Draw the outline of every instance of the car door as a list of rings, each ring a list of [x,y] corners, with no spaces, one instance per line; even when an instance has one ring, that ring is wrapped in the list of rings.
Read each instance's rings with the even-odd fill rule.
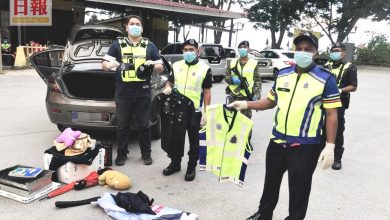
[[[30,61],[32,65],[47,85],[48,81],[49,76],[56,72],[58,72],[62,64],[63,57],[64,53],[64,49],[54,49],[52,50],[48,50],[41,52],[33,54],[30,58]]]

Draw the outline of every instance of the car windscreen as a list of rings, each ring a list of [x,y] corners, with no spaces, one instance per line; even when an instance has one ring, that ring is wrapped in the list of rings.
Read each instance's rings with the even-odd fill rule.
[[[293,59],[294,57],[294,53],[290,52],[284,52],[281,54],[283,54],[289,58]]]
[[[226,56],[223,47],[218,45],[203,45],[201,50],[200,57],[202,58],[213,57],[217,57],[226,58]]]

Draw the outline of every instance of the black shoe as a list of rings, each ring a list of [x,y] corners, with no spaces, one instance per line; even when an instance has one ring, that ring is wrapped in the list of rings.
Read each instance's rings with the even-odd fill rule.
[[[187,171],[185,175],[185,181],[193,181],[195,179],[196,173],[196,169],[194,168],[192,169],[187,169]]]
[[[257,212],[255,213],[251,216],[246,219],[247,220],[259,220],[260,218],[260,214],[261,213]]]
[[[127,155],[125,154],[118,154],[116,160],[115,159],[115,164],[118,166],[123,166],[125,163],[127,159]]]
[[[180,165],[176,165],[171,163],[168,167],[163,170],[163,175],[167,176],[172,175],[172,174],[181,170],[181,166]]]
[[[342,164],[341,161],[334,161],[333,166],[332,164],[332,169],[336,170],[340,170],[342,168]]]
[[[150,165],[154,162],[153,161],[150,155],[145,155],[147,156],[142,156],[142,159],[144,163],[144,165]]]

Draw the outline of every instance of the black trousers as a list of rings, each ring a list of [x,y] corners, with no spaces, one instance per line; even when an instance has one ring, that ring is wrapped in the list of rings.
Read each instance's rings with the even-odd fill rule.
[[[198,158],[199,140],[200,121],[202,116],[201,112],[195,112],[192,117],[187,126],[187,131],[189,140],[189,144],[190,144],[188,153],[189,159],[188,164],[188,168],[192,169],[196,168]],[[177,148],[172,150],[172,153],[168,156],[172,159],[172,163],[180,164],[181,162],[181,158],[183,157],[184,145],[177,145],[175,146],[170,146],[173,148]],[[176,138],[184,139],[185,133],[180,133],[184,136],[179,137],[179,136],[173,137]]]
[[[335,161],[341,161],[342,156],[344,151],[344,146],[343,148],[344,143],[344,139],[345,121],[345,110],[347,110],[343,107],[339,107],[341,108],[338,108],[338,125],[335,143]]]
[[[151,96],[144,96],[146,97],[126,98],[118,97],[115,101],[116,105],[117,119],[118,119],[117,134],[118,149],[117,150],[118,154],[129,154],[128,146],[130,130],[130,125],[132,114],[135,113],[135,118],[137,123],[138,129],[138,138],[142,156],[146,156],[151,154],[151,142],[149,122],[150,115],[151,101]]]
[[[315,169],[321,148],[321,144],[309,145],[303,145],[295,147],[289,146],[285,147],[270,140],[266,155],[266,172],[263,193],[260,201],[259,210],[261,220],[272,220],[273,211],[278,201],[280,187],[283,175],[286,170],[288,171],[289,195],[289,216],[285,219],[294,220],[300,220],[305,218],[311,189],[312,175]]]

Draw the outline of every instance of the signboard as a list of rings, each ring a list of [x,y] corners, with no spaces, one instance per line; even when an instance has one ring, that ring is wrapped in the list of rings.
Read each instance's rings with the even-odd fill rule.
[[[52,0],[10,0],[10,26],[52,26]]]

